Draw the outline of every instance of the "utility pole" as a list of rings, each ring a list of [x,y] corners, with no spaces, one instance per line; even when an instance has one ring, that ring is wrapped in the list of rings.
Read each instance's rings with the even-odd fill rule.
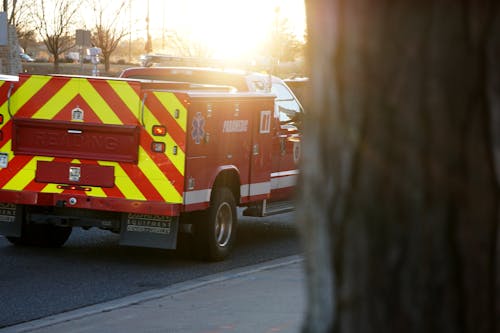
[[[145,48],[145,52],[147,53],[151,53],[152,51],[152,42],[150,32],[150,1],[148,0],[147,3],[147,14],[146,21],[147,39]]]
[[[132,55],[131,57],[132,51],[132,0],[129,0],[129,36],[128,55],[128,62],[131,63],[131,61]]]
[[[165,17],[166,1],[163,1],[162,21],[162,52],[166,51],[165,50],[166,45],[165,36]]]

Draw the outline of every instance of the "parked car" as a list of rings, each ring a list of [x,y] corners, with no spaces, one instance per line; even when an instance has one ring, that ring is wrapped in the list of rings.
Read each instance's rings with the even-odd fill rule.
[[[20,57],[22,62],[33,62],[35,61],[32,57],[25,53],[20,53]]]

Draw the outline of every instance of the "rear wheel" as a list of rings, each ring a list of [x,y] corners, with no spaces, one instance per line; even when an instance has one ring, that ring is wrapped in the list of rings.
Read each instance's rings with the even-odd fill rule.
[[[210,206],[208,210],[204,213],[202,218],[196,222],[194,233],[194,244],[196,256],[201,259],[212,261],[217,261],[224,260],[230,253],[234,245],[236,234],[237,219],[235,198],[232,192],[227,187],[221,187],[214,190]]]
[[[24,224],[22,228],[21,237],[7,237],[8,241],[15,245],[50,247],[61,247],[68,239],[72,231],[72,227],[65,227],[47,224]]]

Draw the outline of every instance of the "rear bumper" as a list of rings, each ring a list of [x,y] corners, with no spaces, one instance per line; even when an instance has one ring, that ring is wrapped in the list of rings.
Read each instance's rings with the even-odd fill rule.
[[[130,200],[121,198],[97,197],[93,197],[75,193],[45,193],[26,191],[20,191],[0,190],[0,202],[25,205],[30,205],[75,208],[116,212],[145,214],[169,216],[178,216],[180,213],[180,204],[174,204],[166,202]]]

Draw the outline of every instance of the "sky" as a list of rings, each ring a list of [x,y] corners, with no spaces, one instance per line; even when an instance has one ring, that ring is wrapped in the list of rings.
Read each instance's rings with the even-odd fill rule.
[[[161,38],[162,30],[169,31],[175,31],[187,35],[196,40],[202,40],[216,50],[215,54],[221,57],[236,57],[248,51],[268,36],[272,28],[276,15],[276,8],[279,8],[279,16],[288,20],[291,29],[299,39],[303,37],[305,29],[305,12],[303,0],[150,0],[150,30],[152,35]],[[138,37],[145,33],[147,5],[147,0],[129,0],[132,10],[128,21],[135,22],[132,27],[132,32]]]

